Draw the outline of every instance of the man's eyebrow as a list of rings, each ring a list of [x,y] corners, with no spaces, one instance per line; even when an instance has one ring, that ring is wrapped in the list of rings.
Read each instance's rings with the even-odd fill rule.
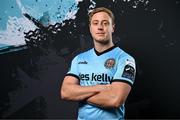
[[[92,22],[98,22],[100,20],[92,20]],[[107,20],[102,20],[102,22],[110,22]]]
[[[100,20],[92,20],[92,22],[98,22]]]
[[[101,20],[104,22],[110,22],[107,20]]]

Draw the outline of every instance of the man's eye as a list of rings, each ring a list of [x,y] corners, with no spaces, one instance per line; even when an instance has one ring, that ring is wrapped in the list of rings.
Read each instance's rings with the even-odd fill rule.
[[[95,22],[94,21],[93,25],[97,25],[99,23]]]
[[[110,23],[107,22],[102,23],[106,26]]]

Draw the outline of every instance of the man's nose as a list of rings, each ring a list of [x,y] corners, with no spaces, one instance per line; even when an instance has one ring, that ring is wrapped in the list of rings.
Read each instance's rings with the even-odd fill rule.
[[[103,30],[103,25],[102,24],[98,24],[98,30]]]

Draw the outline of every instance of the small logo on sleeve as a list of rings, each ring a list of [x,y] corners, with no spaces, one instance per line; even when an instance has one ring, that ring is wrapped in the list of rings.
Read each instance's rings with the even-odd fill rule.
[[[122,76],[123,77],[127,78],[133,81],[135,78],[135,74],[136,70],[135,69],[135,65],[134,61],[132,61],[128,59],[126,61],[126,66],[125,64],[124,70]]]

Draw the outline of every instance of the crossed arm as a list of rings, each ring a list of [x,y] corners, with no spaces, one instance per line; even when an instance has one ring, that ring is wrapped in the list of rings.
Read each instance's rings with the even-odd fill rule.
[[[61,89],[61,98],[64,99],[68,100],[77,101],[85,100],[89,103],[102,107],[118,107],[124,103],[131,89],[131,88],[127,83],[119,82],[114,82],[111,84],[104,85],[86,86],[81,86],[79,85],[79,81],[77,78],[70,76],[66,76],[63,82]]]

